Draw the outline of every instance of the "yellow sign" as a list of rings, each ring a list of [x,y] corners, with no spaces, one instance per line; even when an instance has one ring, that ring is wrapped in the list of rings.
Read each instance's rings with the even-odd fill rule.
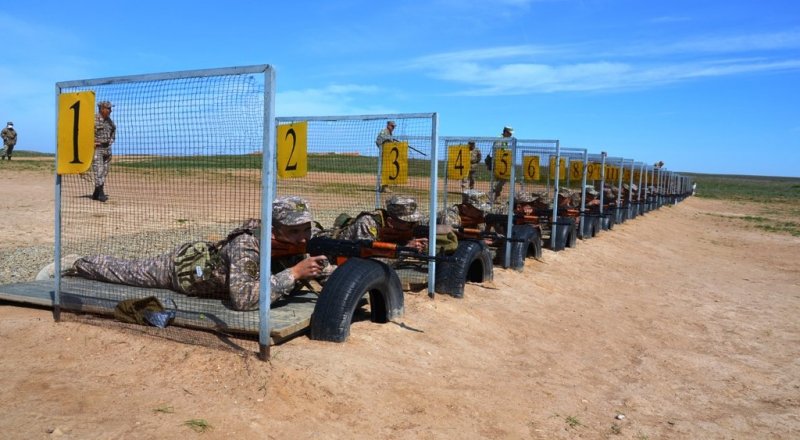
[[[539,156],[523,156],[523,177],[524,181],[537,181],[541,178]]]
[[[279,125],[277,129],[277,173],[279,178],[299,178],[307,176],[307,121],[294,123]]]
[[[559,161],[559,170],[558,168],[559,176],[559,181],[566,180],[566,157],[561,157]],[[555,177],[555,157],[551,156],[549,161],[550,177],[554,179]]]
[[[501,180],[509,180],[511,173],[511,150],[506,148],[497,148],[495,151],[495,156],[493,159],[493,169],[495,178]]]
[[[620,172],[620,168],[618,167],[613,166],[609,165],[606,165],[605,176],[605,180],[607,181],[614,182],[618,181]]]
[[[629,168],[625,168],[623,171],[623,183],[627,183],[630,182],[631,176],[631,171]]]
[[[459,179],[467,177],[471,168],[471,157],[468,145],[456,145],[448,147],[448,178]]]
[[[388,142],[383,144],[382,153],[382,168],[381,185],[399,185],[407,183],[408,171],[408,142]]]
[[[634,183],[638,184],[640,182],[641,178],[641,172],[639,171],[634,171]]]
[[[602,177],[601,172],[601,164],[595,163],[590,161],[587,166],[587,180],[601,180]]]
[[[577,161],[570,161],[570,181],[578,181],[582,180],[583,176],[583,162],[575,160]]]
[[[69,174],[79,174],[87,171],[91,166],[94,154],[94,141],[95,95],[94,91],[83,91],[85,92],[67,93],[59,95],[57,126],[57,152],[58,156],[57,171],[58,175]]]

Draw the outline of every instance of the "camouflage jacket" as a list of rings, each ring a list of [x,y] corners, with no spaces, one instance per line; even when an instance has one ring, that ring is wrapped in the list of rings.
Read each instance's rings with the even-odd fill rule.
[[[477,147],[471,151],[470,154],[471,163],[472,165],[476,165],[480,164],[482,158],[481,153],[481,152]],[[475,172],[476,168],[474,167],[470,169]]]
[[[97,113],[95,117],[95,146],[107,146],[109,147],[114,143],[116,134],[116,126],[111,118],[103,118],[101,114]]]
[[[15,146],[17,142],[17,133],[14,128],[7,127],[0,130],[0,135],[2,138],[5,145],[10,146]]]
[[[386,127],[379,132],[375,142],[377,147],[381,148],[385,142],[392,142],[396,141],[396,140]]]

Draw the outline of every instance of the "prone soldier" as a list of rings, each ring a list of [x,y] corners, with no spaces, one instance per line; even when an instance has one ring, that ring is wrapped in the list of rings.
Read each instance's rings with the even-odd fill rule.
[[[219,242],[196,241],[183,244],[168,252],[159,256],[135,260],[127,260],[105,255],[97,255],[80,258],[68,269],[67,274],[94,280],[140,287],[168,289],[191,296],[209,297],[229,300],[233,309],[243,311],[257,309],[259,304],[260,219],[249,219]],[[272,303],[299,290],[305,280],[315,279],[323,283],[334,269],[324,256],[311,257],[286,250],[304,246],[311,237],[313,219],[305,200],[294,196],[277,198],[273,204],[272,246],[274,254],[280,256],[272,260],[270,282]]]

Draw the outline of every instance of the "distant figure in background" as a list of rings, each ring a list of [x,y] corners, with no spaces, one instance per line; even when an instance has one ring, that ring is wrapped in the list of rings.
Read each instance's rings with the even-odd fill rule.
[[[694,196],[696,195],[696,191],[697,183],[695,182],[693,182],[692,187],[692,196]]]
[[[491,185],[490,198],[492,204],[496,203],[498,198],[502,192],[503,188],[505,185],[506,181],[501,179],[495,179]],[[508,141],[496,141],[493,145],[493,150],[496,156],[496,150],[502,148],[508,148],[509,146]],[[513,136],[513,128],[510,126],[503,126],[502,138],[508,138]]]
[[[476,146],[475,141],[469,141],[468,145],[470,153],[470,170],[467,177],[462,178],[461,186],[462,192],[467,188],[467,182],[470,189],[474,189],[475,185],[475,180],[474,176],[481,161],[481,151]]]
[[[110,117],[112,109],[112,104],[108,101],[102,101],[98,103],[98,112],[95,117],[95,150],[92,165],[95,189],[91,199],[106,202],[108,198],[104,191],[104,184],[108,173],[112,155],[111,146],[114,143],[116,134],[116,125]]]
[[[10,161],[14,147],[17,141],[17,133],[13,126],[13,122],[9,121],[6,127],[0,131],[0,136],[2,137],[4,148],[0,156],[0,160],[5,160],[6,158]]]
[[[378,149],[378,153],[379,173],[378,178],[382,180],[382,168],[381,170],[383,146],[386,142],[398,142],[393,136],[393,131],[396,126],[396,122],[392,120],[387,122],[386,128],[382,129],[377,136],[375,142]],[[379,191],[383,193],[386,192],[391,192],[387,185],[381,185]]]

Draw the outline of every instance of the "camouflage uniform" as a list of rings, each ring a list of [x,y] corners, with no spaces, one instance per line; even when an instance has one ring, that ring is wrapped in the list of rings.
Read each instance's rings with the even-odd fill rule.
[[[470,142],[470,146],[474,147],[470,151],[470,170],[468,174],[468,177],[462,178],[461,187],[463,192],[467,187],[467,181],[469,185],[469,189],[474,189],[475,185],[475,180],[474,176],[480,163],[482,158],[480,150],[475,146],[474,146],[474,142]]]
[[[8,121],[7,126],[0,131],[0,136],[3,140],[4,148],[0,156],[0,160],[5,160],[5,158],[11,159],[12,153],[15,146],[17,142],[17,133],[13,127],[13,123]]]
[[[475,228],[484,223],[483,216],[491,211],[491,206],[489,202],[489,198],[486,193],[471,189],[462,192],[462,204],[456,205],[459,215],[459,219],[460,225],[466,228]],[[470,207],[477,209],[481,213],[470,212]]]
[[[95,182],[95,186],[103,186],[109,171],[109,167],[112,155],[111,147],[115,140],[116,132],[116,125],[110,117],[105,118],[98,112],[95,117],[95,150],[92,165]],[[99,109],[112,107],[111,103],[107,101],[101,101],[98,105]]]
[[[351,222],[343,227],[335,233],[336,238],[346,240],[356,240],[360,239],[375,240],[384,240],[386,237],[382,237],[381,230],[386,227],[386,217],[391,216],[407,222],[413,222],[417,223],[423,220],[424,216],[417,211],[417,201],[412,197],[396,195],[387,200],[385,210],[380,209],[373,212],[364,212],[360,214]]]
[[[500,179],[494,179],[491,186],[490,193],[490,200],[493,205],[502,192],[503,188],[507,181]],[[503,148],[508,148],[509,144],[507,141],[495,141],[493,144],[493,150],[496,156],[496,150]],[[508,132],[513,136],[513,128],[509,126],[505,126],[502,133]],[[494,165],[496,166],[496,162]]]
[[[227,238],[217,243],[199,241],[184,244],[164,254],[154,257],[135,260],[127,260],[102,255],[79,258],[74,264],[70,274],[101,281],[140,287],[168,289],[192,296],[229,299],[233,310],[256,310],[259,304],[260,231],[261,221],[257,219],[249,219],[240,227],[230,233]],[[271,269],[275,274],[270,276],[271,302],[291,294],[300,284],[292,274],[291,267],[306,258],[305,254],[292,257],[273,259]],[[311,216],[304,201],[297,197],[281,197],[273,203],[273,219],[278,224],[289,226],[311,222]],[[335,267],[329,265],[320,276],[321,281],[327,278]],[[186,256],[206,255],[200,259]]]
[[[388,128],[383,128],[379,133],[376,138],[375,143],[378,149],[378,164],[379,168],[378,177],[382,177],[382,157],[383,145],[388,142],[395,142],[397,141],[389,130]],[[380,192],[388,192],[388,185],[381,185]],[[386,125],[390,125],[396,126],[395,121],[388,121]]]

